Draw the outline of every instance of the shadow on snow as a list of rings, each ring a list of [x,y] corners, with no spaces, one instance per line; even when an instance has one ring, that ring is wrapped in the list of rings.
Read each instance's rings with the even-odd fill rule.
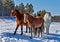
[[[46,39],[51,40],[55,40],[60,41],[60,34],[54,34],[50,33],[50,34],[43,38]]]
[[[4,34],[0,36],[6,37],[19,39],[24,40],[22,39],[27,40],[30,42],[42,42],[42,41],[35,39],[32,38],[31,40],[30,37],[26,35],[21,35],[19,34],[13,35],[13,33],[9,33],[5,32],[1,34]]]

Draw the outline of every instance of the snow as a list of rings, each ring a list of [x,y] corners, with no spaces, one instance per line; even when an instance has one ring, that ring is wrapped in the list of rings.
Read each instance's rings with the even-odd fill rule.
[[[24,31],[23,35],[20,35],[20,26],[18,29],[16,35],[13,35],[14,31],[15,31],[16,25],[15,18],[3,18],[5,19],[0,19],[0,42],[60,42],[60,23],[58,22],[52,22],[50,26],[49,35],[48,35],[44,33],[43,37],[41,38],[40,36],[39,38],[37,37],[35,38],[34,36],[31,40],[30,37],[29,38],[30,34],[31,33],[25,33],[25,29],[26,29],[24,25],[23,29],[24,27]]]

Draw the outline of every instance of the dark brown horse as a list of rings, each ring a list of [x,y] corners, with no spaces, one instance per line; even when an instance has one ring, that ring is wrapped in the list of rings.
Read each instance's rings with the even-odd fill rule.
[[[32,37],[32,29],[34,33],[34,38],[36,34],[36,33],[35,29],[39,27],[41,27],[40,31],[42,28],[41,35],[42,38],[42,31],[45,29],[43,27],[44,21],[43,17],[38,17],[40,18],[36,17],[32,17],[34,16],[27,14],[29,13],[25,13],[24,16],[26,20],[26,22],[29,22],[27,23],[28,25],[31,29],[31,39]]]
[[[15,35],[17,30],[20,24],[21,28],[21,36],[23,34],[23,30],[24,20],[24,14],[16,9],[12,10],[11,11],[11,15],[16,17],[16,24],[17,24],[14,34]],[[26,24],[25,23],[25,25],[26,25]]]

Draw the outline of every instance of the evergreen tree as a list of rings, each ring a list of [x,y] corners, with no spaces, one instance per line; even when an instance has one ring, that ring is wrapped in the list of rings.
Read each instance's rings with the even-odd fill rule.
[[[16,4],[15,9],[19,10],[19,6],[17,5]]]
[[[12,9],[14,9],[14,2],[11,0],[5,0],[4,3],[4,5],[6,13],[5,15],[11,16],[10,15],[11,8]]]
[[[0,6],[2,6],[2,0],[0,0]]]
[[[44,16],[46,12],[45,10],[39,10],[37,13],[38,17],[39,16],[45,17]]]
[[[21,3],[18,8],[23,14],[25,11],[25,7],[23,3]]]
[[[2,0],[0,0],[0,16],[2,16],[2,11],[3,5],[2,7],[3,3],[2,5]]]
[[[34,12],[33,7],[33,5],[31,4],[26,3],[28,4],[24,7],[26,7],[26,12],[27,12],[31,14]]]

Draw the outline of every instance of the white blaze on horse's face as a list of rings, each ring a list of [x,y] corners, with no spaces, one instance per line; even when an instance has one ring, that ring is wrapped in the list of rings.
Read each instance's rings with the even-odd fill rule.
[[[16,16],[17,13],[16,10],[12,10],[11,13],[12,16]]]
[[[11,12],[12,17],[13,16],[15,16],[15,13],[13,9]]]
[[[13,10],[11,10],[11,17],[13,13]]]
[[[27,21],[27,17],[28,18],[26,14],[24,14],[24,23],[28,22]]]

